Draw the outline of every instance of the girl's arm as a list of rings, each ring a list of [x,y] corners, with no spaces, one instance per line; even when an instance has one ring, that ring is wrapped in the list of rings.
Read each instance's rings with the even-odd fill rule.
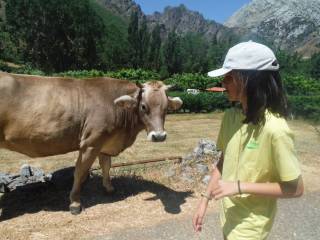
[[[204,217],[206,212],[209,200],[213,197],[212,193],[218,186],[220,178],[221,178],[221,174],[219,169],[222,169],[223,161],[223,154],[222,154],[219,161],[218,165],[212,170],[211,177],[206,190],[200,200],[196,211],[193,217],[193,226],[195,231],[198,232],[202,230],[202,226]]]
[[[219,199],[228,196],[236,195],[242,193],[246,194],[250,194],[269,197],[284,198],[290,198],[299,197],[303,194],[304,188],[302,179],[301,175],[300,177],[292,181],[287,182],[273,183],[258,183],[238,182],[229,182],[220,180],[216,186],[212,193],[215,199]]]

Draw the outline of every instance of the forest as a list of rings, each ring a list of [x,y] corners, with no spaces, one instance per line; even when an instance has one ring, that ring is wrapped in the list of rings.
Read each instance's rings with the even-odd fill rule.
[[[208,111],[225,108],[227,104],[224,96],[203,91],[199,96],[189,96],[184,92],[188,88],[196,88],[202,90],[217,84],[218,80],[207,78],[206,73],[210,70],[221,66],[228,48],[238,42],[236,38],[223,42],[207,39],[199,34],[191,33],[180,35],[173,31],[166,36],[162,34],[160,25],[150,27],[145,18],[139,18],[138,13],[132,12],[130,19],[124,19],[103,8],[94,0],[49,0],[45,1],[37,0],[2,0],[1,4],[5,4],[5,11],[0,21],[0,70],[10,72],[45,75],[53,75],[81,77],[108,76],[138,81],[144,81],[152,79],[159,79],[175,86],[171,95],[180,95],[185,101],[185,111],[193,112]],[[290,53],[274,48],[281,67],[281,73],[284,80],[292,113],[296,116],[302,116],[316,120],[320,119],[320,53],[314,53],[311,58],[306,59],[296,53]]]

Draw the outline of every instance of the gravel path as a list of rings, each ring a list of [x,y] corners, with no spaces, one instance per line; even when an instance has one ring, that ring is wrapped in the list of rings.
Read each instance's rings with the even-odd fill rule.
[[[320,240],[320,192],[305,194],[304,196],[298,199],[282,199],[279,201],[277,218],[273,228],[273,230],[269,238],[271,240]],[[191,224],[191,216],[180,220],[164,222],[158,225],[148,228],[125,230],[111,235],[94,238],[94,240],[139,240],[143,239],[154,240],[175,240],[198,239],[222,240],[219,223],[218,213],[212,212],[207,215],[206,223],[202,233],[197,235],[193,232]]]

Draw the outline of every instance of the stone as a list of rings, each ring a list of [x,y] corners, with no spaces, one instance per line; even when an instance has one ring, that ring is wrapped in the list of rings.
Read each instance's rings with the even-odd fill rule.
[[[207,175],[203,177],[202,182],[206,185],[208,185],[209,181],[210,181],[211,177],[210,175]]]
[[[28,177],[32,176],[32,172],[31,167],[27,164],[23,164],[21,168],[20,169],[20,176],[23,177]]]
[[[199,163],[197,165],[196,163],[196,168],[198,173],[202,175],[208,173],[209,170],[207,165]]]
[[[193,176],[189,173],[184,172],[184,174],[183,172],[180,178],[181,179],[184,181],[188,182],[189,183],[193,183],[194,181]]]
[[[237,29],[242,28],[244,39],[263,39],[267,42],[269,42],[277,49],[285,50],[292,53],[297,52],[301,53],[306,57],[310,57],[315,51],[320,49],[320,38],[319,34],[320,28],[320,0],[253,0],[233,14],[225,23],[225,26]]]
[[[176,175],[176,171],[174,167],[172,167],[165,172],[165,176],[169,178],[174,177]]]

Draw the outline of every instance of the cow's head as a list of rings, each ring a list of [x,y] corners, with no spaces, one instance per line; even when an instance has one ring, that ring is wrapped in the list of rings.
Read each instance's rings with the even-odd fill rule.
[[[127,108],[134,108],[139,107],[137,109],[140,121],[144,124],[146,130],[148,135],[147,136],[148,140],[155,142],[164,141],[166,138],[166,132],[164,131],[164,127],[165,117],[168,110],[172,111],[177,110],[181,107],[183,103],[181,99],[177,97],[173,98],[167,96],[166,91],[169,87],[158,81],[154,81],[152,82],[148,82],[140,86],[139,85],[140,90],[139,93],[132,97],[128,95],[122,96],[116,99],[115,102],[116,105]]]

